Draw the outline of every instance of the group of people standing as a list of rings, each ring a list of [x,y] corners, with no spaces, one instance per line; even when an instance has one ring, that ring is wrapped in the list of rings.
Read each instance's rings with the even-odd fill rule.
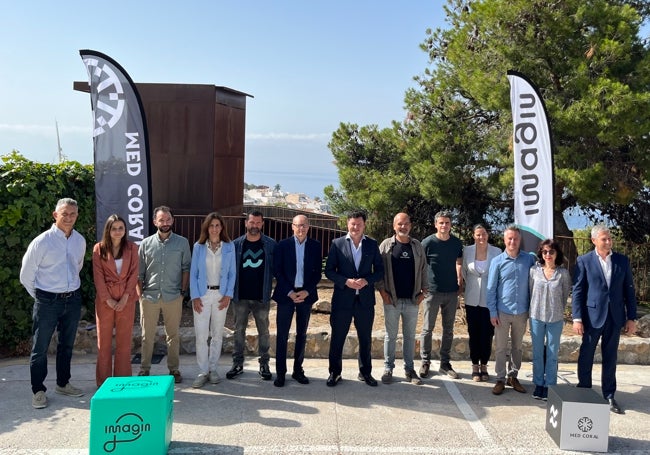
[[[432,354],[432,333],[439,312],[442,323],[439,372],[455,379],[460,377],[451,364],[453,332],[460,295],[464,293],[473,381],[489,381],[488,365],[494,336],[496,384],[491,392],[499,396],[507,385],[520,392],[526,391],[517,378],[522,359],[522,342],[529,318],[533,347],[534,398],[546,399],[549,387],[557,383],[557,360],[565,307],[572,286],[558,243],[550,239],[541,242],[536,256],[520,250],[521,234],[517,226],[508,226],[504,233],[505,252],[489,244],[486,226],[476,225],[473,230],[474,245],[465,246],[451,231],[451,213],[441,211],[434,216],[436,232],[420,242],[410,236],[411,220],[405,212],[396,214],[393,221],[394,234],[379,243],[365,234],[366,214],[360,211],[347,214],[347,234],[332,242],[323,273],[333,284],[328,387],[334,387],[341,381],[343,349],[352,322],[359,341],[358,379],[373,387],[378,383],[372,375],[371,336],[375,312],[375,290],[380,291],[386,327],[382,384],[392,383],[400,318],[402,323],[404,374],[407,381],[419,385],[430,373]],[[300,214],[292,219],[293,236],[278,242],[263,234],[264,218],[260,211],[249,212],[245,222],[245,234],[231,242],[223,217],[214,211],[205,217],[191,255],[188,240],[172,231],[174,219],[168,206],[154,208],[153,223],[158,231],[137,245],[127,240],[126,221],[116,214],[106,220],[101,241],[93,247],[93,273],[96,290],[97,357],[96,382],[99,387],[109,376],[131,376],[131,341],[136,301],[140,303],[142,342],[140,376],[149,376],[158,321],[162,312],[167,345],[167,366],[176,383],[182,382],[179,354],[179,331],[184,296],[188,293],[193,307],[198,374],[191,385],[197,388],[222,381],[218,369],[227,310],[232,303],[235,317],[233,363],[225,378],[232,379],[243,373],[248,318],[252,314],[258,333],[259,376],[264,380],[274,379],[269,366],[269,315],[271,298],[277,303],[276,388],[285,386],[289,332],[295,314],[296,335],[291,378],[301,384],[310,383],[302,367],[312,303],[318,301],[317,287],[322,275],[322,249],[319,241],[309,237],[309,218]],[[46,408],[47,349],[54,330],[58,329],[56,393],[80,397],[84,392],[70,383],[70,362],[81,306],[80,277],[86,245],[83,236],[73,229],[79,211],[75,200],[64,197],[56,204],[53,227],[32,240],[23,259],[20,279],[34,300],[33,343],[30,366],[34,408]],[[573,289],[573,318],[575,331],[583,337],[578,364],[579,387],[591,387],[591,372],[596,345],[601,338],[603,357],[602,390],[613,412],[623,412],[614,398],[617,348],[621,329],[635,333],[636,303],[629,259],[611,251],[612,239],[606,227],[598,226],[591,230],[595,251],[579,257]],[[420,368],[416,373],[414,363],[416,328],[421,305],[423,316]]]

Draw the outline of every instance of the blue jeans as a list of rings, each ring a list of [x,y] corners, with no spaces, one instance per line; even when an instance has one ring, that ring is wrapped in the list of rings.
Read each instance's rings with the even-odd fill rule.
[[[66,296],[49,293],[37,289],[33,310],[33,323],[32,327],[33,343],[30,360],[30,373],[32,390],[34,394],[40,391],[47,391],[44,382],[48,372],[47,351],[54,331],[58,329],[58,340],[56,358],[57,385],[63,387],[68,384],[71,376],[70,367],[73,348],[78,326],[82,299],[80,290],[75,291]]]
[[[557,384],[558,356],[563,325],[563,320],[551,323],[531,318],[530,323],[533,357],[533,381],[536,386],[548,387]],[[544,359],[544,349],[546,352],[546,359]]]
[[[234,336],[233,364],[243,366],[244,360],[244,353],[246,338],[246,330],[248,323],[248,316],[252,312],[258,333],[258,353],[260,357],[259,362],[268,364],[269,360],[269,318],[270,302],[265,303],[260,300],[239,300],[234,302],[235,327]]]
[[[434,328],[439,309],[442,317],[442,337],[440,351],[440,360],[442,364],[450,362],[450,355],[453,339],[453,329],[455,320],[458,297],[457,292],[438,293],[434,292],[429,294],[423,301],[423,308],[424,312],[423,317],[421,356],[423,363],[430,363],[431,359],[432,341],[432,332]]]
[[[404,366],[406,371],[410,371],[414,369],[415,334],[418,315],[419,305],[412,299],[399,299],[391,305],[383,305],[386,331],[384,343],[384,347],[385,369],[393,370],[395,366],[395,353],[400,315],[402,319],[403,347],[403,352]]]

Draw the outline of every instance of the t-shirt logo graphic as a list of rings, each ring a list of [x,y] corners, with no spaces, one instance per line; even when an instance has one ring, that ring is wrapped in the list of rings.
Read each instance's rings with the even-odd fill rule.
[[[243,259],[244,259],[242,267],[245,268],[249,267],[252,268],[257,268],[261,266],[263,262],[262,258],[258,259],[263,253],[263,249],[261,249],[256,252],[250,250],[246,250],[243,254]]]

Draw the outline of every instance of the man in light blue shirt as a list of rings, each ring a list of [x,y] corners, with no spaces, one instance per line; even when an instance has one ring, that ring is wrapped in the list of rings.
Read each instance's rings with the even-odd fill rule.
[[[535,257],[525,252],[520,251],[521,234],[518,226],[510,225],[504,232],[505,251],[495,258],[490,265],[487,288],[487,306],[490,312],[490,320],[495,329],[495,370],[497,381],[492,391],[496,396],[503,393],[506,383],[519,393],[527,392],[517,379],[522,361],[522,345],[527,323],[530,299],[529,290],[529,271],[535,262]],[[506,365],[507,348],[509,337],[511,342],[511,350],[510,363]]]
[[[30,373],[33,396],[32,404],[37,410],[47,406],[46,388],[43,383],[47,375],[47,352],[54,330],[58,329],[58,338],[56,362],[57,382],[55,391],[60,394],[77,397],[82,396],[84,392],[70,384],[70,366],[74,342],[80,317],[81,302],[80,279],[79,274],[82,269],[86,246],[85,238],[73,228],[78,216],[78,206],[76,200],[64,198],[58,201],[53,215],[55,222],[49,230],[42,233],[31,242],[23,258],[19,279],[27,291],[34,299],[33,322],[33,343],[30,361]]]

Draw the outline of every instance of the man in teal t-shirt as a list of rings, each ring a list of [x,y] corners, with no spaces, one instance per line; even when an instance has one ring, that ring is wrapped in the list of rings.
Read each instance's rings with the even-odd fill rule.
[[[450,353],[453,340],[453,330],[458,300],[458,293],[462,286],[462,242],[455,236],[451,234],[451,213],[444,211],[435,214],[434,221],[437,232],[429,236],[422,241],[428,265],[428,293],[423,302],[423,322],[421,348],[422,365],[419,372],[420,376],[424,378],[428,377],[430,368],[432,344],[432,333],[439,310],[441,311],[443,331],[440,352],[440,367],[439,372],[445,374],[454,379],[459,377],[452,367],[450,361]]]

